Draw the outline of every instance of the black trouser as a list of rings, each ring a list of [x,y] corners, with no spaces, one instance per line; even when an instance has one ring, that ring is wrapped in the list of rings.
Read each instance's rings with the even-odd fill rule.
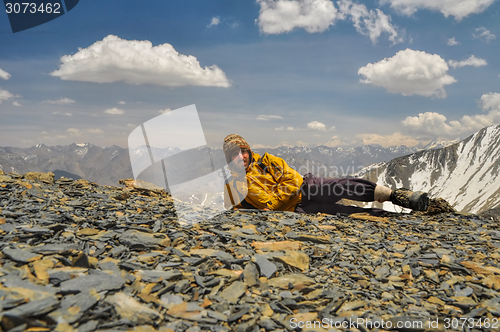
[[[373,215],[378,215],[382,214],[384,210],[372,208],[368,209],[358,207],[336,204],[343,198],[356,201],[370,202],[374,201],[374,193],[376,184],[368,180],[357,178],[319,178],[309,173],[304,176],[304,181],[301,187],[302,197],[302,201],[296,207],[296,212],[307,213],[317,213],[319,212],[328,214],[345,213],[349,214],[353,213],[366,212]]]

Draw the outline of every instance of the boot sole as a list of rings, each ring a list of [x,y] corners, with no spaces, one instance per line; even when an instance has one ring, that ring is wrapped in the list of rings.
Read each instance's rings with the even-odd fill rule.
[[[411,209],[417,211],[427,211],[427,210],[429,206],[429,198],[427,192],[418,191],[413,193],[409,200],[410,206]]]

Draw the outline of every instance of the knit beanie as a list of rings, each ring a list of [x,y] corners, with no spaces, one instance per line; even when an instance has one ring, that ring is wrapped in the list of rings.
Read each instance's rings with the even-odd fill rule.
[[[240,149],[245,148],[249,150],[249,154],[250,162],[252,159],[252,153],[250,147],[250,146],[246,140],[239,135],[235,134],[229,134],[224,140],[223,149],[228,165],[232,160],[232,155],[233,155],[239,151]]]

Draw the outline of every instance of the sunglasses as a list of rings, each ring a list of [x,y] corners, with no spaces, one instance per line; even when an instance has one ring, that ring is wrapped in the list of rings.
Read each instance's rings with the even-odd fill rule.
[[[246,148],[241,148],[239,151],[237,150],[232,153],[232,158],[234,158],[240,154],[238,153],[244,154],[246,151],[246,153],[250,153],[250,150]]]

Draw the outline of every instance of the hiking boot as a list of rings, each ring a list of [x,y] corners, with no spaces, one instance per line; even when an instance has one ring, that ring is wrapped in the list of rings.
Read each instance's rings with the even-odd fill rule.
[[[404,188],[400,188],[393,191],[390,196],[390,200],[393,204],[398,205],[402,207],[411,209],[415,211],[427,211],[429,205],[429,201],[428,194],[424,192],[420,191],[414,192],[408,189]]]

